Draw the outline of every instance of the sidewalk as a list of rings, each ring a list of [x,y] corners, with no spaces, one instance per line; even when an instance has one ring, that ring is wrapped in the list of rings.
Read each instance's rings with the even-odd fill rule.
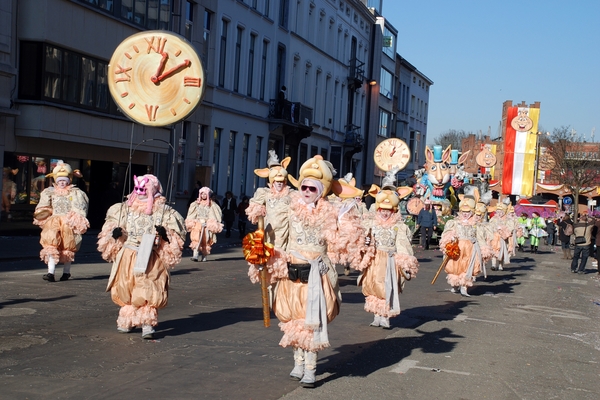
[[[41,248],[39,241],[41,229],[31,223],[19,221],[21,222],[0,222],[0,262],[5,261],[13,261],[39,259],[39,255]],[[101,230],[97,229],[90,229],[83,236],[81,247],[76,256],[76,261],[81,258],[86,258],[100,255],[96,248],[97,236]],[[224,231],[217,235],[218,241],[213,247],[215,248],[240,247],[242,239],[239,238],[239,231],[233,228],[231,238],[226,238]],[[189,235],[184,247],[184,256],[191,256],[191,251],[188,247],[189,241]],[[248,232],[252,232],[257,228],[248,224]]]

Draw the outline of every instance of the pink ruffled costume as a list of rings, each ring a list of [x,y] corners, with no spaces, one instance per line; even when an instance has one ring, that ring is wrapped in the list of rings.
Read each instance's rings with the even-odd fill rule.
[[[202,187],[199,192],[200,197],[204,192],[207,196],[206,200],[199,198],[190,205],[187,216],[185,220],[185,225],[190,234],[190,247],[194,252],[196,258],[200,251],[204,257],[210,254],[212,246],[217,242],[217,233],[220,233],[223,229],[221,208],[210,200],[210,195],[212,192],[208,187]]]
[[[358,219],[343,218],[339,219],[337,209],[325,199],[320,199],[314,207],[304,204],[297,192],[290,194],[291,203],[288,214],[289,228],[289,238],[283,255],[292,265],[318,262],[322,266],[326,267],[319,279],[325,302],[325,308],[321,310],[326,318],[311,320],[306,316],[309,309],[308,298],[310,284],[289,280],[287,264],[274,262],[275,267],[271,279],[277,282],[273,303],[273,309],[280,322],[279,326],[284,334],[279,344],[283,347],[290,346],[312,352],[316,352],[329,346],[326,332],[327,326],[338,314],[341,301],[337,273],[332,263],[340,262],[340,254],[346,254],[348,248],[357,247],[364,235]],[[324,331],[326,335],[315,334],[315,330],[322,333]]]
[[[127,202],[115,204],[108,209],[105,222],[99,235],[98,248],[105,260],[113,263],[107,288],[114,303],[121,307],[117,321],[118,328],[127,330],[137,326],[157,326],[157,309],[163,308],[167,305],[170,276],[169,270],[180,262],[186,233],[182,216],[166,204],[166,200],[156,188],[149,196],[148,200],[138,199],[133,192]],[[144,234],[156,235],[156,226],[164,226],[169,242],[158,238],[152,249],[145,272],[141,273],[134,272],[138,251]],[[113,229],[121,227],[123,235],[116,239],[112,237]],[[159,184],[152,175],[151,185]]]
[[[57,263],[69,263],[74,261],[74,255],[80,248],[82,237],[89,227],[89,223],[86,217],[88,209],[88,197],[83,191],[73,185],[69,185],[62,189],[55,186],[44,189],[41,194],[40,199],[35,211],[36,219],[32,222],[42,228],[40,243],[43,248],[40,253],[41,258],[47,265],[50,257]]]
[[[412,234],[399,213],[395,213],[387,220],[382,219],[376,211],[375,213],[370,214],[370,218],[362,220],[364,227],[372,236],[371,242],[364,250],[364,255],[358,269],[361,273],[357,283],[362,286],[362,292],[365,296],[365,311],[386,318],[397,316],[401,313],[397,295],[402,292],[406,277],[410,278],[415,277],[418,271],[418,261],[413,255],[411,242]]]

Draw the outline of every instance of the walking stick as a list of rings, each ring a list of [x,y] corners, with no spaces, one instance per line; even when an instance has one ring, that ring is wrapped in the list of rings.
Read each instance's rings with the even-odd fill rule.
[[[446,256],[445,257],[443,261],[433,279],[431,282],[432,286],[434,284],[439,275],[446,265],[447,264],[450,257]]]
[[[263,312],[263,321],[265,327],[270,327],[270,317],[269,296],[268,289],[267,272],[264,263],[259,265],[260,277],[262,298]],[[264,232],[264,219],[261,215],[258,220],[258,230]]]
[[[269,286],[266,264],[268,260],[274,253],[274,246],[270,243],[264,243],[264,221],[263,217],[258,217],[258,228],[255,232],[247,234],[244,238],[242,244],[244,253],[244,257],[249,263],[254,265],[259,271],[261,286],[263,313],[263,320],[265,328],[270,326],[270,307],[268,286]]]
[[[446,254],[444,259],[433,279],[430,283],[433,285],[441,272],[444,268],[450,259],[458,260],[460,254],[460,250],[458,246],[458,240],[453,240],[446,245]]]

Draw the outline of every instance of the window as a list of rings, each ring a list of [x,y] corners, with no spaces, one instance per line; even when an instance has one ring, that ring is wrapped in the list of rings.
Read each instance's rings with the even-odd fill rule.
[[[185,27],[185,31],[184,35],[187,40],[190,41],[192,40],[193,17],[194,11],[194,4],[189,0],[187,0],[185,5],[186,7],[185,13],[186,17]]]
[[[233,131],[230,131],[229,138],[228,164],[227,171],[227,190],[233,191],[233,173],[235,169],[235,148],[237,132]]]
[[[181,193],[188,188],[184,181],[184,175],[185,171],[184,167],[185,163],[186,148],[188,132],[190,131],[191,127],[191,122],[183,122],[182,132],[181,136],[178,141],[177,156],[177,160],[178,168],[177,166],[176,187],[176,191]]]
[[[261,81],[260,96],[260,100],[265,100],[266,80],[267,57],[268,51],[268,41],[264,40],[266,41],[263,41],[263,45],[261,63]]]
[[[393,94],[393,78],[392,74],[388,71],[382,67],[381,72],[380,81],[380,94],[390,99],[392,98]]]
[[[386,26],[384,29],[383,37],[384,35],[383,42],[383,53],[385,54],[389,57],[394,60],[395,58],[396,50],[395,52],[396,44],[396,37]]]
[[[248,170],[248,158],[249,144],[251,136],[250,134],[244,134],[243,139],[243,143],[242,158],[241,163],[242,171],[240,179],[240,192],[239,192],[241,196],[245,195],[246,191],[246,174]]]
[[[310,156],[311,158],[318,154],[318,147],[316,146],[311,146],[311,151]]]
[[[220,142],[221,138],[222,130],[221,128],[215,128],[213,133],[214,137],[213,161],[212,170],[211,188],[216,192],[218,189],[218,176],[217,171],[220,171],[219,166]]]
[[[227,40],[228,21],[224,20],[222,21],[221,42],[219,65],[219,79],[218,84],[221,88],[225,86],[226,60]]]
[[[289,2],[289,0],[280,0],[279,24],[282,27],[287,29],[288,27]]]
[[[389,129],[388,129],[390,121],[390,113],[384,110],[380,109],[379,128],[379,132],[377,133],[381,136],[385,137],[389,137]]]
[[[266,17],[270,17],[270,0],[264,0],[264,14]]]
[[[171,4],[171,0],[122,0],[119,2],[112,0],[75,0],[95,8],[116,18],[128,21],[135,24],[148,29],[154,29],[169,30],[170,26]]]
[[[196,166],[201,166],[202,164],[204,152],[205,135],[207,131],[208,127],[203,125],[198,125],[197,141],[196,152]]]
[[[202,51],[202,58],[204,62],[204,65],[209,66],[209,51],[210,37],[212,21],[212,16],[213,14],[209,11],[205,9],[204,18],[203,46]]]
[[[260,169],[261,167],[262,155],[261,157],[262,142],[262,138],[257,136],[255,146],[256,146],[255,163],[255,169]],[[260,179],[258,175],[254,174],[253,189],[254,191],[259,187]]]
[[[233,89],[235,92],[239,92],[240,70],[241,58],[242,38],[243,32],[243,28],[237,27],[237,32],[235,48],[234,71],[234,82]]]
[[[254,68],[254,59],[255,51],[256,35],[251,34],[250,39],[248,59],[248,63],[247,86],[247,95],[252,97],[252,92]]]
[[[108,63],[85,55],[65,50],[56,46],[38,42],[28,42],[22,41],[20,49],[19,91],[19,98],[29,100],[42,100],[108,113],[118,114],[117,110],[108,93],[107,75]]]

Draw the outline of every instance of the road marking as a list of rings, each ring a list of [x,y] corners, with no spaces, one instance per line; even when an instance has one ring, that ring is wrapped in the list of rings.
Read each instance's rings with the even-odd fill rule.
[[[580,312],[572,310],[566,310],[548,307],[543,306],[529,305],[518,305],[514,308],[505,308],[508,310],[526,313],[550,314],[549,317],[556,317],[574,319],[585,320],[589,320],[590,318],[583,315],[582,316]]]
[[[35,314],[37,310],[30,308],[14,308],[8,307],[10,308],[0,308],[0,317],[14,316],[18,316]]]
[[[397,364],[394,368],[389,371],[393,373],[403,374],[407,373],[411,368],[424,370],[436,372],[444,372],[454,374],[465,375],[467,376],[472,375],[468,372],[458,371],[427,367],[416,366],[420,361],[406,359]]]
[[[505,324],[504,322],[489,320],[475,318],[469,317],[463,314],[461,314],[456,316],[453,320],[456,321],[460,322],[467,321],[474,321],[491,323],[496,324]]]

